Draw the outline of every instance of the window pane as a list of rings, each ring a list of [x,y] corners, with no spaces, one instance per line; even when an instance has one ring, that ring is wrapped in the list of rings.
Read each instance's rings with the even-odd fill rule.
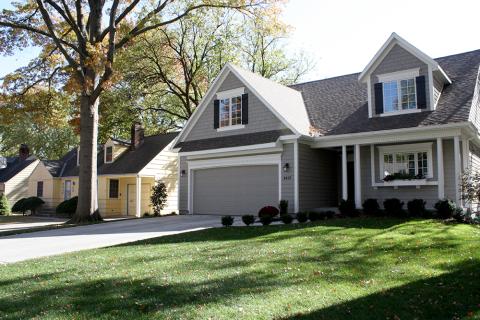
[[[109,197],[112,198],[118,198],[119,180],[114,179],[110,179],[112,180],[109,180]]]
[[[396,156],[396,163],[395,172],[402,173],[407,173],[408,166],[407,159],[407,155],[404,153],[397,153]]]
[[[219,119],[220,127],[229,126],[230,124],[230,99],[223,99],[219,101]]]
[[[37,197],[43,197],[43,181],[38,181],[37,184]]]
[[[401,100],[401,108],[404,109],[415,109],[416,107],[415,85],[414,79],[409,79],[405,80],[401,80],[400,82]]]
[[[418,174],[423,176],[427,176],[428,174],[428,168],[427,153],[425,152],[420,152],[417,154],[418,160]]]
[[[383,88],[384,108],[384,112],[390,112],[398,110],[398,88],[397,81],[390,81],[392,82],[387,82],[383,83]]]
[[[106,162],[111,162],[113,157],[113,147],[110,146],[106,148]]]
[[[232,107],[231,105],[232,111],[232,123],[230,124],[234,125],[241,124],[242,122],[241,116],[242,118],[241,109],[241,97],[239,96],[237,97],[232,98]]]
[[[394,167],[393,158],[393,154],[384,154],[384,176],[386,176],[394,173]]]

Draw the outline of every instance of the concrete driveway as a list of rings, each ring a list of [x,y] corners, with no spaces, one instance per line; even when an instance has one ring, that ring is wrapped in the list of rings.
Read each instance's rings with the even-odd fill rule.
[[[0,263],[8,263],[88,249],[99,248],[151,238],[221,226],[220,217],[201,215],[189,216],[183,215],[152,218],[125,220],[92,225],[21,234],[12,236],[0,237]]]

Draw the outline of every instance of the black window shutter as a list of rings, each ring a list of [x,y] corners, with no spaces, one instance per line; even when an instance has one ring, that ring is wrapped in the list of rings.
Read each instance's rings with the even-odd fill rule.
[[[416,77],[417,103],[417,108],[422,109],[426,109],[427,105],[426,86],[425,76],[418,76],[420,77]]]
[[[248,124],[248,94],[243,94],[242,97],[242,124]]]
[[[214,100],[214,129],[220,128],[219,127],[219,100]]]
[[[374,88],[375,108],[375,113],[378,114],[382,114],[384,110],[383,105],[383,84],[381,83],[376,83],[374,84]]]

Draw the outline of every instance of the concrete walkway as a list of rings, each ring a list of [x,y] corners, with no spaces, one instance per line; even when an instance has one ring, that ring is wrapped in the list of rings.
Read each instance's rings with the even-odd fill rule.
[[[153,218],[135,219],[84,226],[28,233],[4,237],[0,237],[0,263],[9,263],[82,250],[105,247],[120,244],[151,238],[221,226],[220,216],[207,216],[203,215],[187,216],[182,215]]]
[[[0,232],[5,231],[21,230],[40,227],[58,224],[61,224],[67,221],[67,219],[48,217],[26,216],[22,216],[17,215],[13,216],[8,216],[0,218]]]

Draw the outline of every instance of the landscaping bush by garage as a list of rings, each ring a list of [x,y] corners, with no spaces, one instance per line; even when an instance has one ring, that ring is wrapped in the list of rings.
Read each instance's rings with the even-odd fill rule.
[[[255,218],[254,215],[243,215],[242,218],[242,222],[246,225],[248,226],[254,223],[255,222]]]
[[[66,200],[60,203],[56,208],[56,213],[59,214],[67,214],[70,216],[74,214],[76,210],[78,201],[78,197],[73,197],[73,198]]]
[[[221,218],[221,222],[223,226],[227,227],[232,226],[234,221],[234,217],[227,215],[228,216],[224,216]]]
[[[296,215],[296,217],[297,221],[301,223],[305,223],[308,219],[308,213],[306,212],[298,212]]]
[[[292,215],[288,214],[284,214],[280,216],[281,221],[285,224],[291,224],[293,220],[293,219]]]
[[[258,214],[259,218],[265,217],[269,217],[273,219],[275,217],[279,214],[279,210],[275,207],[271,206],[268,206],[261,208]]]

